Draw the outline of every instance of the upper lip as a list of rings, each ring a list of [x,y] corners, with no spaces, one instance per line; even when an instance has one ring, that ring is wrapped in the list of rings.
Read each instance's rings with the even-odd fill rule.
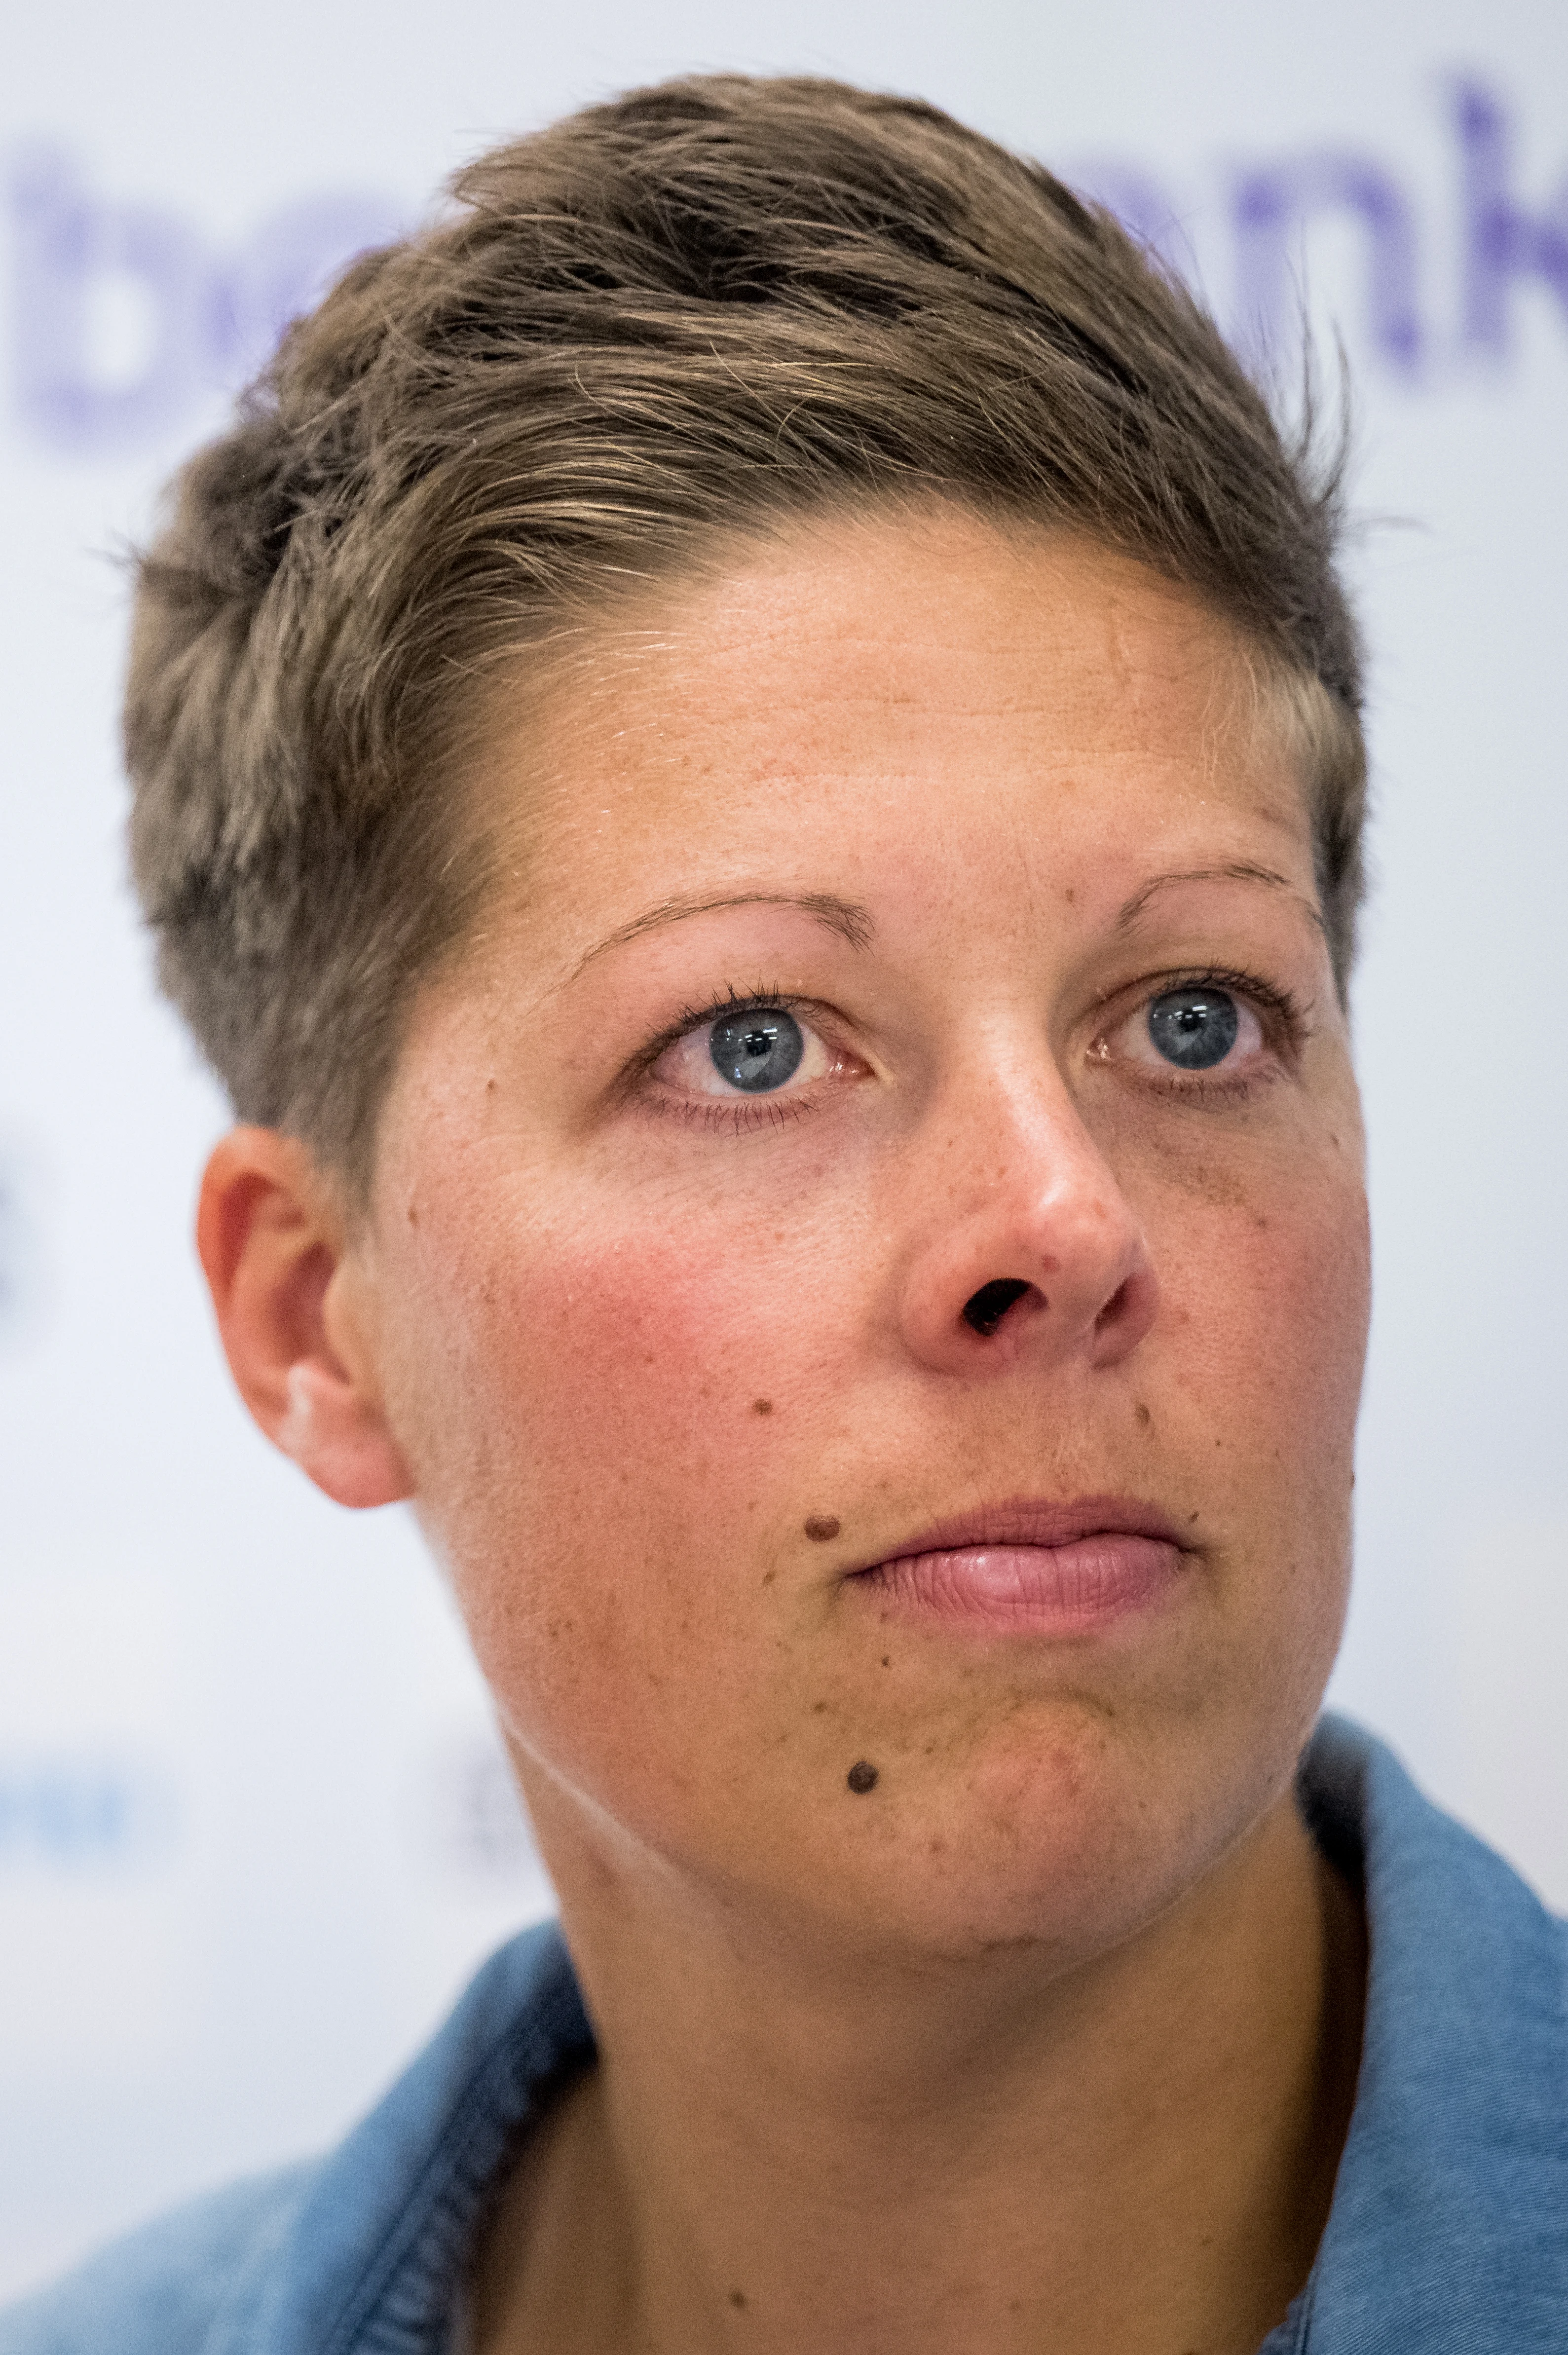
[[[1061,1546],[1094,1536],[1136,1535],[1180,1547],[1183,1540],[1170,1517],[1140,1499],[1094,1495],[1068,1501],[1019,1498],[979,1506],[937,1521],[884,1549],[855,1568],[869,1571],[891,1561],[928,1553],[1011,1546]]]

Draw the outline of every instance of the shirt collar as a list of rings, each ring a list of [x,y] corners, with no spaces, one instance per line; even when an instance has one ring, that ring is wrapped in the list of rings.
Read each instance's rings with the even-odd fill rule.
[[[1362,2059],[1354,2111],[1328,2222],[1291,2345],[1344,2355],[1519,2355],[1563,2348],[1568,2326],[1568,2013],[1564,1932],[1502,1859],[1424,1799],[1387,1749],[1342,1720],[1325,1719],[1304,1761],[1300,1789],[1309,1821],[1329,1857],[1363,1881],[1371,1968]]]
[[[1424,1798],[1385,1747],[1339,1719],[1323,1720],[1302,1764],[1301,1802],[1324,1851],[1365,1890],[1370,1946],[1368,2001],[1358,2094],[1326,2230],[1308,2286],[1265,2355],[1561,2355],[1568,2322],[1568,1958],[1563,1932],[1504,1862]],[[480,2210],[518,2143],[561,2079],[592,2056],[592,2036],[559,1930],[549,1923],[510,1943],[483,1968],[434,2041],[371,2115],[324,2165],[295,2223],[289,2257],[244,2343],[269,2355],[432,2355],[446,2347],[461,2275]]]

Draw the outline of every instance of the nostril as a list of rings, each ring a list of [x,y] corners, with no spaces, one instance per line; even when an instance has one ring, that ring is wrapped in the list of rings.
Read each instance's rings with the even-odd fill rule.
[[[994,1333],[1008,1312],[1019,1298],[1032,1288],[1027,1281],[1013,1279],[998,1279],[988,1283],[975,1293],[965,1305],[962,1312],[965,1321],[978,1334],[987,1337]]]
[[[1100,1311],[1095,1320],[1095,1331],[1105,1331],[1115,1327],[1125,1315],[1130,1305],[1132,1289],[1130,1281],[1125,1281]]]

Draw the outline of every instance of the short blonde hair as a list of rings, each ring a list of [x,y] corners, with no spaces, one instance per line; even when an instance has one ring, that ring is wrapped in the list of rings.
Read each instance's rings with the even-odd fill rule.
[[[141,566],[125,716],[133,868],[168,988],[243,1117],[302,1135],[324,1161],[363,1178],[409,1002],[432,966],[460,943],[486,883],[483,845],[461,823],[460,769],[483,715],[485,666],[503,655],[548,666],[549,635],[634,585],[680,573],[713,540],[851,504],[933,497],[1084,532],[1186,585],[1237,626],[1268,668],[1296,683],[1323,910],[1342,988],[1352,958],[1365,786],[1358,637],[1335,568],[1340,468],[1286,441],[1209,316],[1122,229],[1049,175],[923,104],[820,81],[720,77],[683,80],[591,109],[486,155],[457,177],[451,213],[412,239],[363,258],[285,340],[229,431],[176,479],[170,519]]]

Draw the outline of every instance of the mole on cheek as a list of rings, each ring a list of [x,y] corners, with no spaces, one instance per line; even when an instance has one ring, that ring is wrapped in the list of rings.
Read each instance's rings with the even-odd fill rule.
[[[866,1795],[875,1787],[879,1780],[879,1769],[868,1761],[861,1760],[855,1763],[848,1771],[846,1783],[849,1791],[857,1795]]]
[[[767,1399],[758,1399],[753,1401],[752,1412],[760,1416],[771,1415],[773,1410],[772,1401]]]
[[[804,1531],[807,1539],[815,1542],[827,1542],[837,1537],[840,1529],[840,1522],[837,1517],[812,1516],[804,1522]]]
[[[1150,1426],[1152,1419],[1150,1411],[1145,1404],[1139,1403],[1136,1409],[1136,1417],[1140,1427],[1147,1430]]]

